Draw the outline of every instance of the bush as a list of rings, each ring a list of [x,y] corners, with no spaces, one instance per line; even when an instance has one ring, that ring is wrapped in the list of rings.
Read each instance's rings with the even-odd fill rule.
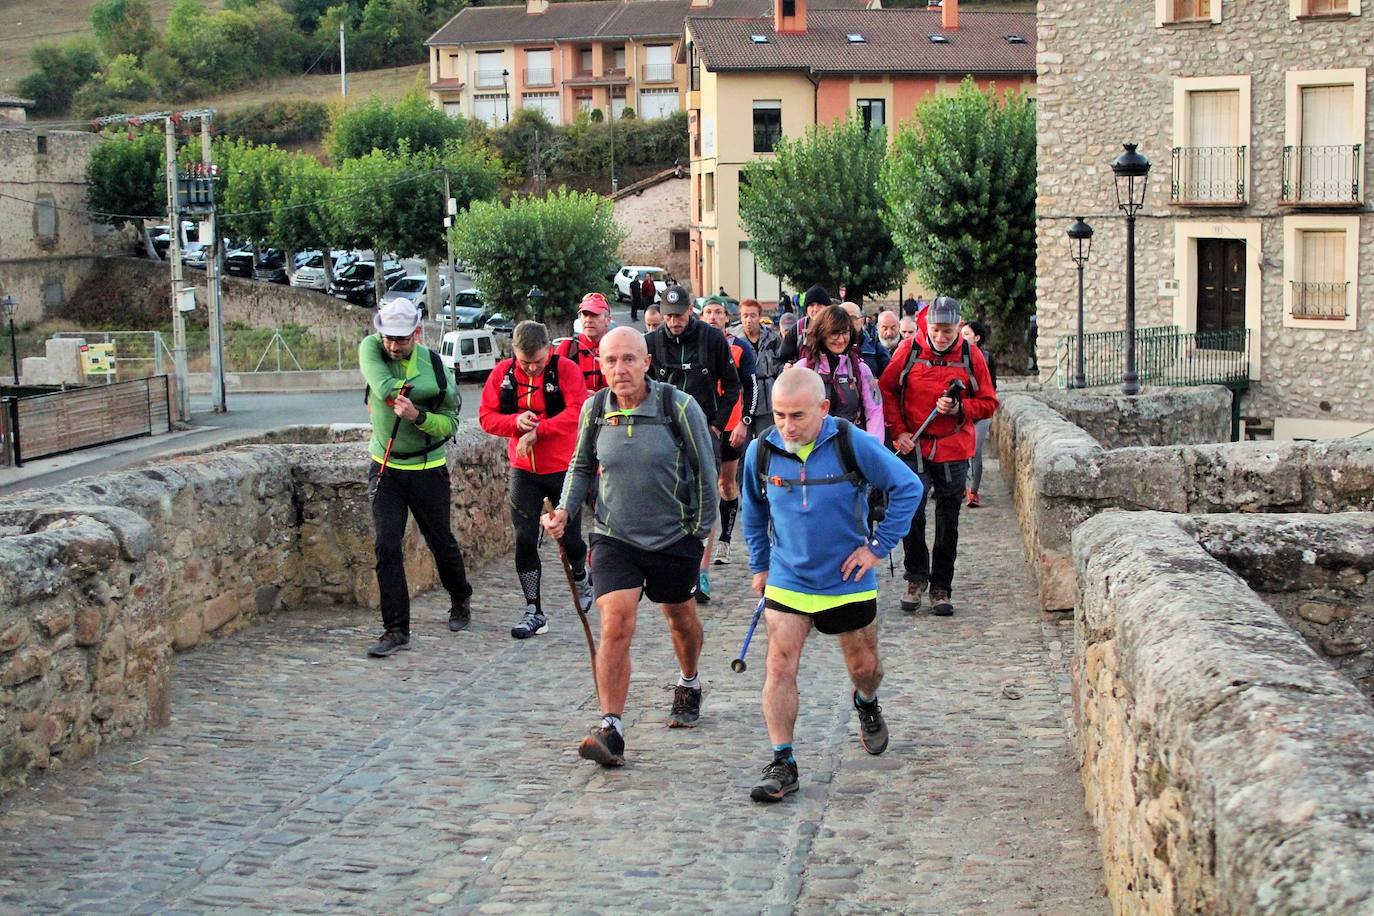
[[[221,134],[228,138],[240,138],[257,145],[285,145],[319,141],[327,132],[330,120],[330,110],[324,103],[312,101],[284,101],[252,105],[226,112],[220,116],[218,126]]]
[[[399,152],[403,144],[412,151],[443,148],[448,141],[467,141],[480,130],[473,121],[460,117],[454,119],[435,107],[420,93],[410,93],[398,103],[387,104],[374,96],[358,107],[343,112],[334,121],[328,140],[329,153],[336,165],[348,159],[362,157],[378,149],[389,152]]]
[[[619,118],[613,125],[596,119],[597,109],[587,114],[582,114],[569,126],[551,126],[537,110],[522,110],[516,113],[510,124],[490,132],[491,142],[501,153],[513,175],[524,177],[531,172],[535,128],[540,131],[541,158],[545,172],[553,179],[575,180],[609,175],[612,137],[614,137],[616,172],[646,168],[663,169],[688,159],[687,115],[682,111],[661,119]]]
[[[16,88],[20,96],[33,99],[36,103],[36,115],[47,115],[60,113],[66,110],[76,92],[98,74],[101,66],[99,54],[95,42],[87,38],[78,38],[59,44],[38,44],[30,50],[29,56],[34,70],[20,80]]]

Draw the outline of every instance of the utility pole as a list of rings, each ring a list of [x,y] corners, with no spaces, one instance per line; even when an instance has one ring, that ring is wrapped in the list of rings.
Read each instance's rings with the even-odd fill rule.
[[[208,311],[212,408],[215,413],[227,413],[225,390],[223,350],[223,324],[221,306],[221,268],[222,246],[219,236],[216,209],[212,208],[208,216],[210,242],[213,247],[206,257],[207,287],[207,307]],[[207,176],[213,181],[213,170],[210,117],[201,118],[201,135],[202,159]]]
[[[181,224],[178,197],[177,143],[173,116],[165,117],[166,167],[170,242],[169,253],[172,274],[171,299],[173,326],[173,349],[177,394],[177,416],[180,421],[187,423],[190,419],[185,327],[183,314],[181,309],[183,282],[183,270],[180,238]]]
[[[534,190],[536,196],[542,196],[542,167],[540,139],[540,131],[536,128],[534,132]]]
[[[345,99],[347,96],[346,53],[346,42],[344,25],[341,21],[339,28],[340,56],[341,94]]]
[[[611,184],[611,193],[614,194],[618,191],[618,184],[615,171],[615,127],[614,102],[613,96],[610,95],[610,90],[608,87],[608,112],[610,124],[610,162]]]
[[[451,235],[451,231],[457,208],[455,200],[451,198],[449,170],[445,168],[443,172],[444,180],[444,203],[445,213],[443,221],[447,251],[447,265],[448,293],[440,314],[440,341],[447,326],[447,319],[444,315],[453,316],[453,310],[456,299],[456,270]]]

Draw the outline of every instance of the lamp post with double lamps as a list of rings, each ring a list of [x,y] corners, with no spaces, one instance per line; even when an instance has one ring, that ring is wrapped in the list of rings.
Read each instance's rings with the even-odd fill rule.
[[[1121,154],[1112,162],[1112,169],[1118,206],[1126,215],[1127,241],[1126,312],[1125,363],[1122,379],[1122,392],[1128,396],[1138,394],[1140,389],[1139,378],[1136,367],[1135,338],[1135,216],[1143,208],[1147,182],[1151,164],[1145,156],[1137,151],[1137,144],[1125,143]]]
[[[1069,387],[1073,389],[1082,389],[1086,387],[1084,360],[1084,271],[1091,252],[1093,229],[1079,216],[1067,229],[1071,256],[1077,267],[1077,328],[1075,369]]]
[[[9,339],[12,359],[13,382],[16,387],[19,383],[19,365],[17,355],[16,336],[14,318],[18,303],[12,295],[6,295],[0,303],[4,315],[8,322]]]

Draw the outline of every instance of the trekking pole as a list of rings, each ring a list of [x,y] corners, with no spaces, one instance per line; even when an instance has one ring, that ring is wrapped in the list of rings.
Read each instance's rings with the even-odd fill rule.
[[[743,673],[748,668],[745,659],[751,640],[764,609],[765,603],[764,597],[760,597],[752,616],[751,621],[738,657],[731,661],[731,669],[736,673]]]
[[[588,618],[582,607],[581,597],[575,581],[565,547],[561,538],[556,540],[561,562],[574,604],[575,609],[581,622],[589,651],[594,688],[599,702],[599,682],[597,676],[596,661],[597,651],[596,646]],[[555,510],[551,501],[546,497],[545,502],[546,512],[550,514]]]
[[[941,397],[959,399],[966,386],[962,380],[956,379],[950,382],[950,384]],[[935,407],[914,434],[914,438],[918,440],[923,432],[938,414],[938,407]]]
[[[399,414],[395,419],[387,444],[378,474],[379,477],[383,475],[387,467],[390,455],[398,432],[401,421]],[[397,395],[401,397],[408,396],[413,387],[410,383],[405,383]]]

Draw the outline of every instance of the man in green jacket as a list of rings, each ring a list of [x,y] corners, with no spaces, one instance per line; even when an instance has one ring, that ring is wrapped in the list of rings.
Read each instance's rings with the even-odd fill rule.
[[[463,556],[450,525],[450,483],[445,446],[458,427],[456,390],[437,355],[419,343],[421,332],[419,310],[406,300],[385,302],[373,320],[378,334],[366,337],[359,346],[359,366],[367,384],[371,427],[369,489],[374,527],[376,568],[384,633],[367,655],[380,658],[410,647],[410,606],[402,546],[408,513],[412,514],[434,557],[441,582],[452,599],[448,627],[456,633],[469,626],[471,587],[466,576]]]

